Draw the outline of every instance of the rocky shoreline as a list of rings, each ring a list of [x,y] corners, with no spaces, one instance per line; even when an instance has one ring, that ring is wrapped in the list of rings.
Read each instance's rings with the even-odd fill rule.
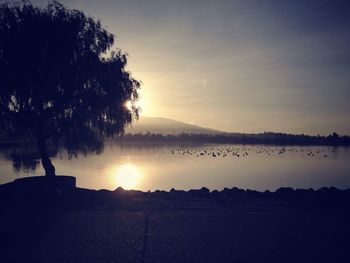
[[[263,192],[240,189],[236,187],[210,191],[206,188],[188,190],[188,191],[172,189],[168,191],[157,190],[153,192],[144,192],[136,190],[125,190],[120,187],[113,191],[107,190],[96,190],[73,187],[67,188],[51,185],[46,183],[36,184],[19,184],[15,182],[0,185],[0,208],[4,210],[29,210],[33,209],[56,210],[93,209],[111,209],[115,210],[132,209],[144,210],[175,209],[205,209],[234,209],[280,209],[284,208],[320,210],[325,209],[350,210],[350,189],[342,190],[332,187],[324,187],[317,190],[311,189],[295,189],[288,187],[282,187],[274,191],[267,190]]]

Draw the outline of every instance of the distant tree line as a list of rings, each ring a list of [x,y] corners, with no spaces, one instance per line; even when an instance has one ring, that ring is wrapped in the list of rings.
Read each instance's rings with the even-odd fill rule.
[[[114,141],[124,143],[122,142],[131,143],[160,143],[169,144],[178,143],[201,144],[213,143],[220,144],[244,144],[283,145],[313,145],[336,146],[350,146],[350,136],[346,135],[342,136],[334,132],[325,137],[320,135],[314,136],[302,134],[291,134],[268,132],[255,134],[235,133],[211,134],[179,133],[181,134],[163,134],[146,132],[148,133],[126,134],[110,140],[108,142]],[[29,141],[15,142],[6,136],[0,136],[0,147],[9,146],[31,145],[33,143]],[[53,145],[49,142],[48,149],[53,149]],[[57,147],[55,147],[55,151],[57,151]]]
[[[298,135],[281,133],[267,132],[256,134],[235,133],[215,134],[202,134],[184,133],[173,135],[154,134],[147,132],[149,133],[127,134],[118,138],[118,141],[124,142],[157,143],[209,143],[232,144],[254,144],[277,145],[314,145],[337,146],[350,146],[350,136],[340,136],[335,132],[327,136],[313,136],[301,134]]]

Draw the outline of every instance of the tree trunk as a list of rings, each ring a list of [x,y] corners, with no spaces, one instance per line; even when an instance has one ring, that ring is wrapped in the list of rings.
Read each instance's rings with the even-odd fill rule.
[[[38,144],[41,157],[41,161],[44,169],[45,171],[45,176],[55,176],[55,168],[52,163],[50,159],[48,154],[46,141],[41,134],[38,137]]]

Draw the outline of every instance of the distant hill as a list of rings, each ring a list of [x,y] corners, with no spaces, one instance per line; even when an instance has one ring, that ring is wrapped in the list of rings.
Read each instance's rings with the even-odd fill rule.
[[[164,118],[154,118],[150,117],[140,116],[140,119],[134,122],[131,127],[128,127],[125,132],[133,134],[151,132],[149,133],[172,134],[188,133],[197,134],[223,134],[224,132],[217,130],[206,128],[170,119]]]

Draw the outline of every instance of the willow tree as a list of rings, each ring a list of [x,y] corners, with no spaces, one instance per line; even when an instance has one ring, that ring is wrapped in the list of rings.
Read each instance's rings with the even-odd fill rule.
[[[57,2],[50,3],[44,8],[35,7],[32,3],[25,1],[17,4],[1,3],[0,8],[0,129],[13,139],[24,138],[33,140],[37,146],[46,176],[55,176],[55,169],[51,162],[47,146],[48,142],[62,145],[71,154],[94,152],[101,152],[106,138],[116,136],[124,132],[124,127],[138,117],[138,109],[135,104],[138,98],[139,82],[132,78],[131,74],[125,69],[127,61],[127,56],[114,46],[115,36],[103,28],[100,22],[86,15],[82,11],[69,9]],[[131,103],[132,107],[125,107],[126,103]]]

